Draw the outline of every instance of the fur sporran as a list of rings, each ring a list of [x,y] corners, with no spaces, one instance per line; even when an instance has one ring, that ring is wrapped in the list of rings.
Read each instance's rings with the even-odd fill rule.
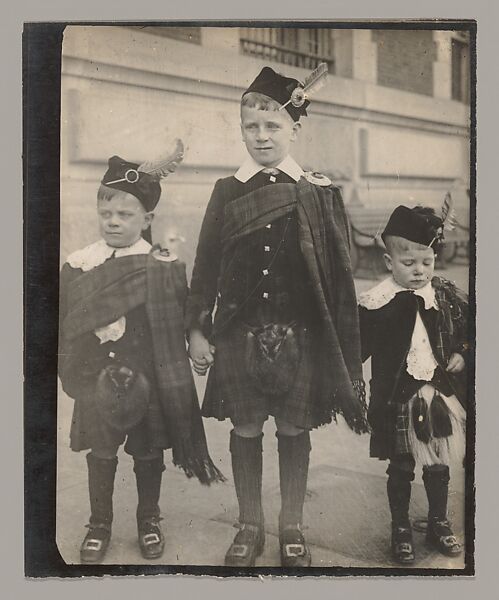
[[[97,380],[96,391],[96,404],[99,415],[108,425],[121,432],[126,433],[140,423],[144,416],[148,407],[150,398],[150,386],[148,381],[142,373],[136,372],[120,364],[111,364],[101,370]]]
[[[466,414],[463,408],[455,396],[445,396],[429,384],[425,384],[409,401],[409,412],[410,416],[407,434],[412,453],[416,461],[424,465],[444,464],[448,466],[452,460],[460,464],[464,458],[465,442],[465,430]]]
[[[251,329],[247,332],[246,349],[246,367],[255,387],[264,394],[274,396],[282,395],[288,391],[293,384],[300,360],[300,350],[298,337],[296,329],[293,325],[270,324],[260,328]]]

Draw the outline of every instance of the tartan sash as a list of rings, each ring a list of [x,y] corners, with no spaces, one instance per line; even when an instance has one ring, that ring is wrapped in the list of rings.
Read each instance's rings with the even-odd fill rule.
[[[322,351],[326,358],[322,374],[331,392],[333,413],[341,412],[354,431],[365,431],[367,426],[364,416],[362,374],[358,312],[349,252],[350,239],[347,218],[339,190],[331,186],[323,187],[314,186],[302,177],[297,184],[278,183],[260,188],[235,200],[226,206],[222,233],[223,261],[229,267],[234,244],[243,237],[263,227],[270,222],[297,209],[300,248],[305,261],[324,326],[323,345]],[[230,268],[221,271],[231,272]]]

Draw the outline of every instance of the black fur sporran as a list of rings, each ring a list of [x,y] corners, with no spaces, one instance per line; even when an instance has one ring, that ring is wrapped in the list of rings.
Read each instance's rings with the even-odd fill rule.
[[[258,328],[252,328],[247,332],[246,353],[246,367],[254,385],[258,390],[267,395],[276,396],[286,393],[292,385],[297,372],[300,359],[300,351],[297,333],[292,324],[271,324]]]
[[[125,366],[118,364],[111,364],[104,368],[99,374],[96,387],[96,405],[100,416],[107,424],[121,432],[126,433],[141,422],[147,410],[150,399],[150,386],[148,381],[142,373],[134,371]]]

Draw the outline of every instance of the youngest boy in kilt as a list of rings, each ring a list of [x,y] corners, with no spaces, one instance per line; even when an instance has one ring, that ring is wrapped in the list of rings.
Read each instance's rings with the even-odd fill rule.
[[[454,461],[462,463],[465,449],[466,358],[469,353],[467,324],[468,310],[467,296],[450,281],[434,276],[435,255],[450,217],[448,205],[443,211],[447,219],[437,216],[432,208],[399,206],[393,212],[382,235],[386,248],[385,261],[391,276],[359,296],[362,358],[372,357],[371,395],[368,414],[372,432],[370,450],[371,456],[389,460],[387,490],[392,522],[392,553],[394,561],[407,565],[416,560],[409,514],[411,490],[416,462],[423,465],[423,480],[428,500],[427,541],[443,554],[451,557],[461,554],[461,547],[454,534],[447,516],[448,487],[450,475],[449,464]]]
[[[234,481],[239,507],[239,530],[225,556],[226,566],[251,567],[263,549],[265,540],[262,501],[262,427],[270,415],[276,420],[281,500],[279,527],[281,563],[284,567],[310,566],[312,560],[302,532],[303,512],[311,448],[309,430],[331,421],[335,413],[342,412],[352,428],[359,432],[365,428],[357,305],[350,263],[348,225],[339,189],[324,175],[304,172],[288,153],[299,132],[301,117],[307,116],[306,86],[265,66],[241,98],[241,134],[249,156],[235,174],[217,181],[203,219],[192,278],[187,315],[190,331],[190,354],[195,371],[203,376],[211,366],[203,406],[203,416],[232,420],[230,448]],[[216,301],[217,307],[213,323],[211,318]]]
[[[185,267],[167,250],[150,246],[150,227],[161,192],[159,179],[175,169],[183,154],[180,144],[168,159],[154,163],[134,164],[115,156],[111,158],[97,194],[97,212],[101,239],[69,256],[61,271],[59,373],[64,391],[75,400],[69,444],[74,451],[87,450],[88,478],[91,511],[88,530],[80,549],[81,562],[99,562],[104,557],[110,541],[113,516],[113,494],[118,449],[125,442],[125,451],[133,456],[138,496],[137,516],[138,540],[142,555],[147,559],[160,558],[164,549],[164,537],[160,527],[159,497],[164,466],[163,450],[172,447],[174,464],[206,484],[221,477],[209,457],[185,342],[184,307],[187,294]]]

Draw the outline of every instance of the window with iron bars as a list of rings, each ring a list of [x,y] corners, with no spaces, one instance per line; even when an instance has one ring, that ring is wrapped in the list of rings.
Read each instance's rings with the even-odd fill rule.
[[[332,29],[308,28],[240,28],[240,48],[242,53],[269,61],[310,69],[316,68],[319,63],[324,62],[328,64],[329,73],[334,73],[334,52]]]

